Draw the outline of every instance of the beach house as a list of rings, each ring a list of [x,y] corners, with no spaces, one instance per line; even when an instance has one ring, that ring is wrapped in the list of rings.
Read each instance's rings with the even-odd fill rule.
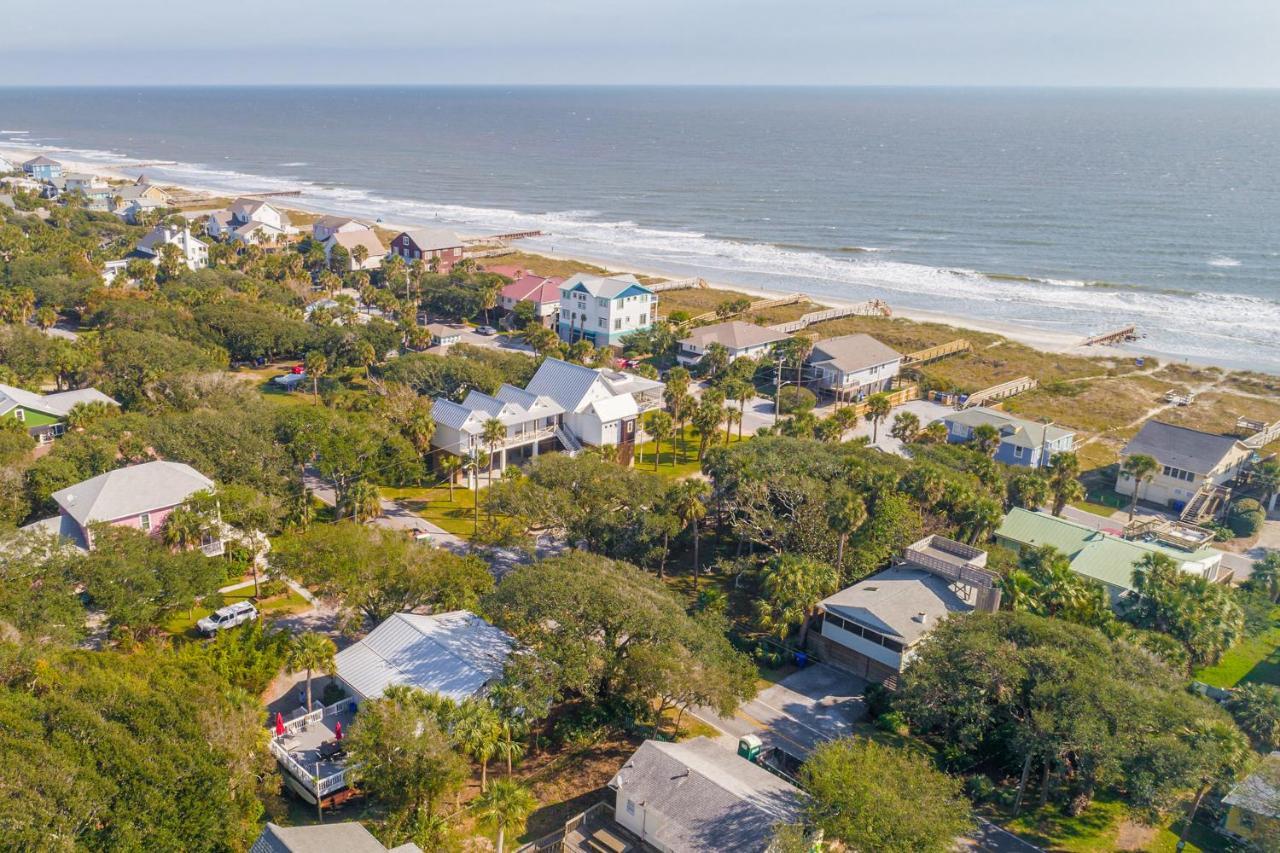
[[[999,433],[1000,441],[994,457],[998,461],[1010,465],[1036,468],[1047,466],[1055,453],[1072,451],[1074,444],[1074,431],[1061,427],[1029,421],[999,410],[985,407],[976,407],[945,416],[942,420],[947,429],[948,443],[966,443],[972,440],[975,428],[985,424],[992,427]]]
[[[1137,454],[1153,457],[1159,463],[1155,475],[1141,486],[1138,499],[1170,508],[1192,521],[1212,516],[1218,507],[1224,506],[1230,495],[1229,485],[1252,457],[1254,451],[1237,438],[1210,433],[1153,420],[1145,423],[1121,452],[1121,464],[1114,489],[1122,495],[1131,496],[1137,484],[1123,468],[1123,461]]]
[[[402,232],[392,239],[389,253],[400,256],[407,264],[419,259],[430,268],[434,267],[438,272],[446,272],[463,258],[463,244],[461,238],[452,230],[433,228],[421,228]]]
[[[1129,539],[1042,512],[1015,507],[1008,513],[994,535],[998,543],[1015,551],[1050,545],[1068,558],[1072,571],[1102,583],[1114,605],[1133,592],[1132,572],[1136,564],[1149,554],[1158,553],[1169,556],[1182,571],[1215,582],[1227,582],[1232,573],[1222,565],[1222,552],[1196,544],[1176,548],[1169,539],[1159,539],[1154,535]]]
[[[277,241],[289,233],[291,226],[286,213],[261,199],[242,197],[236,199],[227,209],[213,212],[209,217],[206,227],[207,234],[216,239],[228,239],[246,243],[262,244]]]
[[[933,629],[952,614],[998,611],[1001,596],[997,574],[986,570],[987,554],[983,550],[933,534],[907,547],[895,565],[838,592],[820,602],[820,617],[809,633],[809,644],[822,661],[895,690],[901,672],[912,658],[914,651]]]
[[[365,228],[356,230],[338,231],[333,232],[322,242],[327,262],[331,259],[334,249],[340,247],[347,252],[348,260],[347,265],[349,270],[370,270],[379,268],[386,253],[386,249],[373,230]],[[364,256],[363,260],[357,261],[358,248],[363,250]]]
[[[389,853],[422,853],[421,849],[411,841],[390,849],[381,844],[363,825],[353,821],[313,825],[281,826],[269,821],[249,849],[249,853]]]
[[[43,395],[0,383],[0,417],[12,417],[26,425],[30,434],[41,444],[49,443],[65,432],[67,416],[76,405],[96,403],[118,406],[117,401],[93,388],[87,388]]]
[[[170,244],[176,247],[185,266],[192,271],[208,267],[208,245],[194,236],[188,226],[180,228],[168,225],[157,225],[139,241],[130,256],[136,258],[159,264],[163,247]]]
[[[23,171],[33,179],[41,181],[49,181],[62,176],[62,163],[42,155],[41,155],[26,161],[22,164]]]
[[[676,358],[682,365],[692,365],[699,362],[713,343],[722,346],[727,350],[729,362],[743,357],[762,358],[769,354],[777,344],[788,339],[789,335],[770,328],[735,320],[696,328],[686,337],[680,340]]]
[[[323,243],[335,234],[360,232],[372,230],[370,225],[361,221],[348,217],[327,215],[321,217],[312,224],[312,241]]]
[[[1221,832],[1258,850],[1276,849],[1267,845],[1280,842],[1280,751],[1272,751],[1255,770],[1234,786],[1221,802],[1226,809],[1219,824]]]
[[[111,211],[131,223],[136,223],[139,214],[171,206],[173,202],[169,194],[159,187],[147,182],[145,175],[141,175],[133,184],[111,187],[109,203]]]
[[[527,303],[532,306],[534,319],[540,324],[553,329],[558,321],[560,306],[560,286],[565,280],[559,277],[544,277],[521,271],[513,277],[513,281],[502,289],[498,306],[509,312],[513,312],[519,303]]]
[[[776,826],[803,822],[805,797],[795,786],[703,735],[680,742],[645,740],[607,784],[614,793],[613,821],[641,843],[632,846],[606,827],[606,835],[598,835],[578,849],[599,850],[719,851],[726,853],[763,853],[771,848]]]
[[[805,362],[813,374],[815,387],[840,399],[859,400],[871,394],[889,390],[899,373],[902,355],[867,334],[853,334],[817,341]]]
[[[515,643],[511,636],[470,612],[461,610],[435,614],[397,613],[383,621],[363,639],[338,652],[334,659],[334,680],[347,696],[327,706],[300,707],[296,717],[282,722],[270,742],[270,750],[284,770],[284,784],[308,802],[342,801],[348,795],[347,760],[338,737],[338,726],[350,732],[364,702],[380,698],[392,685],[404,685],[460,702],[483,695],[500,680]]]
[[[62,189],[66,192],[79,192],[89,197],[96,192],[100,192],[110,189],[109,184],[102,177],[90,173],[72,172],[67,172],[62,175],[64,183]]]
[[[59,535],[81,549],[92,550],[94,544],[91,526],[97,523],[135,528],[150,535],[158,536],[170,514],[196,493],[215,489],[214,482],[187,464],[158,460],[117,469],[54,492],[51,496],[59,508],[59,515],[35,522],[23,529],[37,529]],[[223,538],[218,528],[206,532],[200,548],[207,556],[223,554]]]
[[[524,390],[505,383],[492,396],[472,389],[461,404],[441,398],[433,403],[433,417],[436,426],[431,445],[457,457],[479,457],[481,470],[503,470],[508,464],[534,458],[553,449],[575,454],[585,446],[617,446],[619,463],[631,465],[637,440],[642,433],[638,420],[642,413],[661,407],[663,383],[627,373],[587,367],[550,358],[545,359]],[[497,419],[506,429],[505,439],[492,447],[483,440],[484,425]],[[476,470],[468,471],[468,484],[474,486],[478,482]]]
[[[599,347],[618,345],[627,335],[648,329],[656,318],[658,296],[630,274],[606,277],[577,273],[559,285],[560,297],[558,332],[563,341],[571,343],[584,339]]]

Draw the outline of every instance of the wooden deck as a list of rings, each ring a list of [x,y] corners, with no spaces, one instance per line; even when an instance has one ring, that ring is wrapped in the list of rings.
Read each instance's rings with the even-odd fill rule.
[[[972,343],[966,339],[957,339],[949,342],[904,355],[901,364],[904,367],[929,363],[955,354],[972,351]]]

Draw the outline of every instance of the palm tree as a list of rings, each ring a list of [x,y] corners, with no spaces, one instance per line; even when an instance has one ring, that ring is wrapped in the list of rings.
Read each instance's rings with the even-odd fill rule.
[[[726,427],[724,443],[726,447],[729,445],[732,435],[733,427],[736,423],[739,429],[739,440],[741,440],[741,435],[743,416],[741,409],[728,406],[724,409],[725,425]]]
[[[654,459],[654,465],[655,473],[658,469],[661,449],[661,444],[665,441],[672,441],[674,436],[674,423],[671,415],[662,411],[654,411],[649,414],[646,423],[646,430],[653,436],[655,444]],[[674,464],[675,453],[674,443],[672,447]]]
[[[1133,479],[1134,483],[1128,513],[1128,519],[1132,521],[1141,489],[1144,483],[1152,479],[1160,467],[1158,462],[1154,457],[1143,454],[1134,454],[1125,459],[1122,466],[1122,471]]]
[[[439,466],[442,474],[447,480],[449,491],[449,499],[452,504],[454,498],[454,489],[457,472],[461,470],[463,462],[462,458],[451,454],[445,454],[439,461]]]
[[[850,490],[842,490],[830,496],[827,506],[828,525],[838,534],[838,541],[836,567],[837,571],[842,571],[845,549],[848,537],[865,522],[867,515],[865,503],[859,494]]]
[[[512,721],[504,718],[501,722],[501,733],[496,745],[496,756],[506,762],[508,778],[513,775],[513,763],[525,755],[525,744],[519,739],[521,733]]]
[[[199,512],[185,505],[176,507],[165,521],[161,534],[163,542],[172,548],[185,550],[201,543],[205,527],[205,520]]]
[[[682,461],[684,456],[684,425],[689,413],[689,409],[693,399],[688,390],[690,378],[687,370],[683,368],[673,368],[668,374],[664,391],[664,401],[672,417],[679,426],[677,434],[680,440],[681,448],[680,453]]]
[[[1084,490],[1078,480],[1079,472],[1079,462],[1075,453],[1068,451],[1053,454],[1047,468],[1053,501],[1053,514],[1059,517],[1067,504],[1084,496]]]
[[[370,372],[370,368],[377,360],[377,354],[373,345],[365,339],[355,344],[353,354],[357,364],[363,367],[366,380],[368,380]]]
[[[538,806],[538,802],[529,789],[509,779],[495,781],[495,785],[476,800],[476,815],[481,824],[496,831],[496,853],[504,853],[505,838],[508,832],[516,836],[523,831],[528,818]]]
[[[920,429],[920,419],[913,413],[906,410],[896,415],[890,433],[894,437],[905,443],[910,443],[914,441]]]
[[[675,486],[672,503],[673,512],[680,522],[691,530],[693,538],[693,571],[695,592],[698,585],[699,559],[699,522],[707,513],[705,501],[709,494],[709,485],[703,480],[692,479],[680,482]]]
[[[1280,551],[1270,551],[1264,559],[1253,563],[1249,583],[1251,587],[1264,591],[1273,602],[1280,601]]]
[[[313,671],[320,670],[331,676],[336,675],[335,657],[337,650],[332,640],[326,636],[311,631],[293,636],[286,649],[285,662],[286,670],[290,675],[304,670],[306,674],[306,702],[308,711],[312,710],[312,683]]]
[[[993,425],[984,423],[975,427],[972,434],[971,443],[974,449],[988,457],[994,457],[999,448],[1002,438],[999,432]]]
[[[873,444],[878,441],[878,426],[890,413],[892,406],[889,396],[883,392],[878,392],[868,397],[865,403],[865,419],[873,424]]]
[[[745,412],[746,401],[754,394],[754,388],[751,383],[744,379],[735,377],[724,382],[722,388],[727,399],[738,401],[738,416],[736,420],[738,427],[738,439],[742,439],[743,420],[742,416]]]
[[[459,709],[459,719],[455,727],[455,734],[461,748],[479,762],[481,767],[481,783],[482,791],[487,790],[487,764],[497,751],[502,734],[501,724],[497,712],[484,701],[475,699],[464,702]]]
[[[473,489],[473,533],[478,533],[479,511],[480,506],[478,477],[481,466],[481,459],[479,454],[473,447],[466,456],[461,458],[461,469],[467,474],[469,483],[474,484]]]
[[[1191,737],[1191,742],[1199,747],[1193,750],[1192,754],[1197,756],[1202,765],[1199,785],[1180,833],[1177,850],[1184,849],[1196,814],[1205,794],[1220,780],[1233,776],[1237,768],[1244,766],[1251,754],[1250,746],[1238,728],[1229,721],[1199,720],[1188,733]]]
[[[35,317],[37,324],[40,328],[46,330],[51,327],[57,322],[58,316],[57,311],[49,306],[45,305],[36,310]]]
[[[494,464],[494,458],[498,446],[507,439],[507,428],[498,418],[490,418],[484,423],[481,438],[489,449],[488,470],[488,485],[492,487],[492,476]]]
[[[501,281],[493,281],[485,284],[481,292],[482,305],[484,312],[486,325],[490,324],[490,311],[497,306],[503,286]]]
[[[1262,503],[1265,509],[1280,490],[1280,461],[1270,459],[1259,464],[1254,468],[1251,477],[1253,481],[1262,492]]]
[[[312,381],[313,387],[313,399],[318,403],[318,379],[326,373],[329,366],[327,357],[320,351],[314,350],[307,353],[305,357],[305,371]]]
[[[351,483],[344,496],[344,503],[348,512],[357,523],[363,523],[378,517],[382,514],[381,496],[376,486],[366,480],[361,479]]]
[[[369,251],[367,247],[361,244],[358,244],[351,249],[351,256],[355,262],[357,269],[363,269],[365,261],[369,258]]]

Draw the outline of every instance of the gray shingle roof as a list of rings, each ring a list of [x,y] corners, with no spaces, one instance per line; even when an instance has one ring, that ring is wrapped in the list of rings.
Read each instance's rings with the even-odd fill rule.
[[[731,321],[694,329],[685,339],[679,342],[704,348],[713,342],[721,344],[731,350],[736,350],[770,344],[788,339],[789,335],[769,328],[740,321]]]
[[[983,424],[991,425],[1002,432],[1002,440],[1011,444],[1027,447],[1040,447],[1047,442],[1055,442],[1063,438],[1074,435],[1073,431],[1056,426],[1042,424],[1019,418],[1005,412],[985,407],[977,407],[948,415],[942,419],[946,422],[954,422],[973,427]]]
[[[405,684],[461,701],[480,692],[492,681],[500,677],[513,645],[512,637],[468,611],[455,611],[447,613],[430,615],[407,613],[395,614],[380,624],[362,640],[338,653],[335,662],[339,677],[365,698],[377,698],[390,685]]]
[[[387,849],[367,830],[359,823],[349,822],[293,827],[284,827],[268,822],[251,848],[249,853],[387,853]],[[395,848],[399,851],[421,851],[416,845],[410,844]]]
[[[648,741],[641,745],[610,782],[610,787],[620,790],[625,798],[665,818],[649,836],[666,849],[685,851],[765,851],[777,823],[798,823],[801,817],[803,796],[797,788],[703,736],[679,743]]]
[[[934,628],[943,617],[953,612],[968,612],[974,609],[954,592],[946,579],[920,569],[896,567],[883,571],[834,594],[821,602],[823,609],[871,628],[885,635],[899,637],[909,645]],[[916,617],[924,613],[923,622]]]
[[[1139,454],[1152,456],[1162,464],[1199,474],[1206,474],[1214,470],[1240,443],[1235,437],[1218,435],[1152,420],[1147,422],[1126,446],[1122,455],[1127,456]]]
[[[421,228],[402,232],[422,251],[436,251],[444,249],[457,248],[462,247],[462,241],[456,232],[447,229],[431,228]]]
[[[88,388],[43,395],[6,385],[0,383],[0,414],[4,414],[16,406],[19,406],[59,417],[66,416],[77,403],[102,402],[118,406],[116,401],[96,389]]]
[[[51,498],[82,526],[97,521],[110,521],[178,505],[195,493],[214,488],[214,483],[189,465],[166,461],[153,461],[114,470],[53,493]]]
[[[831,366],[845,373],[849,373],[901,359],[901,355],[886,345],[866,334],[854,334],[819,341],[815,346],[808,360],[809,364]]]

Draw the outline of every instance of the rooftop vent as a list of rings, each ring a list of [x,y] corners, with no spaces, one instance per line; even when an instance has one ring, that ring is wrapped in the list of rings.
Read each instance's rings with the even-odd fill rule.
[[[926,623],[927,619],[927,613],[923,611],[920,611],[913,617],[914,621],[922,624]]]

